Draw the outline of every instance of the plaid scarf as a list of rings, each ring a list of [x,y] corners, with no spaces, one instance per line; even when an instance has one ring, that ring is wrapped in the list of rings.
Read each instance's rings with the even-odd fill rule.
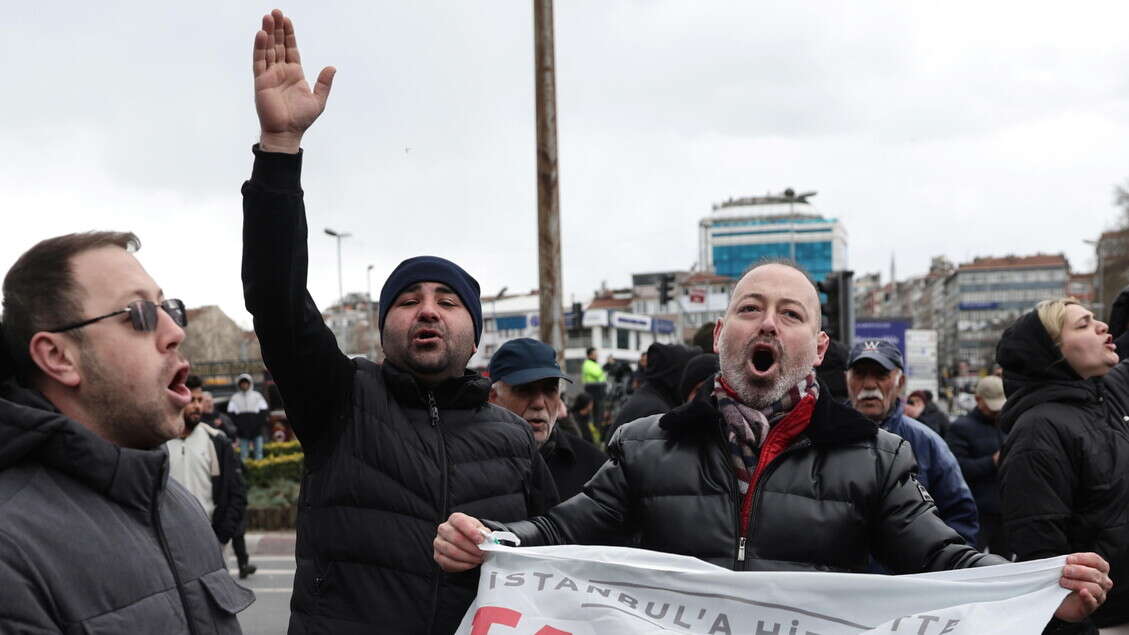
[[[756,409],[744,404],[719,373],[715,379],[714,396],[717,400],[718,408],[726,426],[726,436],[730,449],[731,463],[736,473],[741,494],[745,494],[757,465],[760,448],[773,425],[781,419],[808,394],[818,400],[819,389],[814,370],[796,385],[787,391],[782,398],[763,409]]]

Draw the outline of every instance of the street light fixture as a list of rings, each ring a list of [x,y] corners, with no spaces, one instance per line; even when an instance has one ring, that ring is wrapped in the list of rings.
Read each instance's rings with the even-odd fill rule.
[[[339,306],[343,303],[344,298],[342,277],[341,258],[341,240],[351,236],[351,234],[346,232],[338,232],[326,227],[324,231],[326,234],[335,238],[337,243],[337,256],[339,287],[339,298],[338,302]]]

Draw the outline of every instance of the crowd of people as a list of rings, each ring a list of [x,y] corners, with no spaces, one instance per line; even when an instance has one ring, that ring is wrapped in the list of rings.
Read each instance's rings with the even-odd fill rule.
[[[335,71],[321,70],[312,91],[304,79],[292,23],[277,10],[264,17],[254,45],[255,102],[261,128],[250,179],[243,184],[243,289],[265,359],[305,454],[289,633],[452,633],[475,597],[484,531],[507,530],[529,545],[626,545],[691,556],[737,571],[832,571],[899,574],[986,566],[1065,554],[1059,585],[1068,590],[1047,630],[1058,633],[1126,632],[1129,614],[1129,561],[1129,367],[1121,360],[1129,346],[1086,308],[1067,298],[1042,302],[1007,329],[996,352],[1003,378],[985,377],[976,387],[976,409],[955,421],[929,414],[930,395],[905,392],[904,361],[897,348],[877,339],[838,348],[821,329],[819,294],[807,275],[792,262],[758,262],[736,284],[724,316],[715,323],[710,349],[653,344],[638,374],[617,364],[604,370],[591,350],[571,410],[562,398],[567,378],[552,347],[529,338],[509,341],[492,356],[488,378],[466,368],[484,328],[478,281],[458,264],[436,256],[409,257],[392,272],[380,291],[378,326],[386,358],[383,363],[344,356],[306,288],[309,268],[301,141],[325,107]],[[246,498],[240,467],[225,427],[242,440],[240,455],[261,457],[263,398],[246,378],[224,415],[205,411],[207,398],[180,351],[188,318],[182,301],[168,298],[135,257],[140,241],[129,233],[90,232],[45,239],[23,254],[4,277],[0,392],[0,632],[86,632],[235,633],[253,595],[228,575],[221,546],[239,537]],[[635,385],[626,401],[605,418],[609,376]],[[244,548],[239,573],[250,574]]]

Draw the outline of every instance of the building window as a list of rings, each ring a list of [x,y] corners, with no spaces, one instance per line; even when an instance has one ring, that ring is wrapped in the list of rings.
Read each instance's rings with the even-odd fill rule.
[[[631,331],[617,327],[616,332],[616,348],[626,350],[630,350],[631,348],[630,344],[631,340]]]

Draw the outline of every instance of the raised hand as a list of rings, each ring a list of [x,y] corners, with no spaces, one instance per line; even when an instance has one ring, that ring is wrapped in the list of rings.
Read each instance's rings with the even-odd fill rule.
[[[262,19],[262,29],[256,33],[254,42],[253,67],[256,109],[261,127],[260,147],[266,151],[298,153],[303,133],[324,110],[336,70],[332,66],[322,69],[312,92],[304,77],[292,22],[280,10],[276,9]]]

